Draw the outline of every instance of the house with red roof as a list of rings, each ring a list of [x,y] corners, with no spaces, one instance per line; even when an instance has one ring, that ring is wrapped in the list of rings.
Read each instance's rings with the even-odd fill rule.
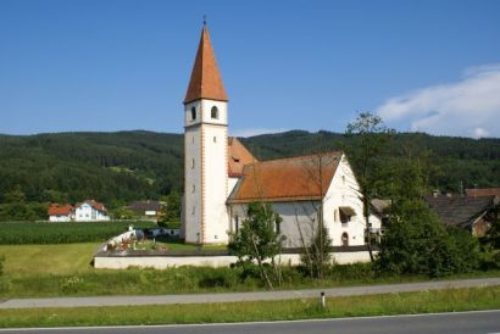
[[[49,221],[52,222],[68,222],[74,219],[74,208],[72,205],[68,204],[61,204],[53,203],[49,205],[48,211]]]
[[[326,227],[335,247],[365,246],[365,233],[380,229],[380,219],[374,215],[367,224],[363,216],[363,203],[360,187],[345,154],[341,152],[333,152],[266,161],[260,161],[236,138],[228,137],[228,96],[225,90],[206,25],[204,24],[184,102],[185,153],[184,194],[181,235],[187,243],[202,244],[228,244],[230,232],[237,232],[245,220],[249,203],[257,201],[268,202],[284,221],[275,228],[286,237],[284,246],[288,248],[300,247],[311,241],[317,232],[320,221]]]

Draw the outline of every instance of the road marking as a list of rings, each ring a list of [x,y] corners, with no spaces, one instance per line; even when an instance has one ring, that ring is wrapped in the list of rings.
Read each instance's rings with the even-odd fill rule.
[[[147,327],[154,328],[175,328],[218,326],[232,326],[257,325],[296,323],[323,322],[329,322],[365,320],[384,319],[408,317],[413,318],[417,317],[434,316],[460,315],[467,314],[495,313],[500,311],[500,309],[496,309],[492,310],[464,311],[452,312],[430,313],[407,314],[393,315],[369,316],[339,318],[326,318],[314,319],[292,320],[262,321],[251,322],[215,323],[176,324],[154,325],[147,325]],[[144,325],[139,325],[121,326],[93,326],[71,327],[52,327],[30,328],[8,328],[0,329],[0,332],[18,331],[22,332],[43,331],[61,331],[74,330],[72,331],[95,329],[101,329],[105,330],[110,329],[125,329],[144,328]],[[489,334],[500,334],[500,332],[496,333],[486,333]]]

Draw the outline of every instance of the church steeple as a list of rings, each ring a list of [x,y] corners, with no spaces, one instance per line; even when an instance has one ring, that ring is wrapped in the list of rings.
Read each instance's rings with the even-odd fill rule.
[[[183,103],[186,104],[199,99],[207,99],[221,101],[228,101],[228,99],[217,64],[214,52],[210,40],[208,29],[205,22],[204,24],[198,48],[187,92]]]

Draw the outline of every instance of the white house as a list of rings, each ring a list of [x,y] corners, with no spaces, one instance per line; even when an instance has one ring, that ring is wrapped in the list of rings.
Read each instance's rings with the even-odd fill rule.
[[[185,173],[184,206],[181,234],[187,243],[208,244],[224,244],[229,242],[229,232],[236,231],[245,218],[248,204],[254,201],[270,202],[275,210],[283,219],[279,232],[286,236],[285,247],[299,247],[316,233],[320,217],[328,230],[334,246],[361,246],[365,244],[365,232],[367,227],[363,217],[363,204],[358,183],[344,153],[336,152],[259,162],[236,138],[228,138],[228,100],[209,37],[208,29],[204,25],[184,104],[185,140]],[[371,219],[371,229],[380,229],[380,220],[375,217]]]
[[[53,203],[49,205],[48,211],[49,221],[52,222],[67,222],[71,221],[74,217],[74,209],[72,205],[68,204],[59,204]]]
[[[103,204],[98,202],[94,200],[87,200],[83,202],[75,205],[74,221],[109,221],[110,218],[107,213],[107,210]]]

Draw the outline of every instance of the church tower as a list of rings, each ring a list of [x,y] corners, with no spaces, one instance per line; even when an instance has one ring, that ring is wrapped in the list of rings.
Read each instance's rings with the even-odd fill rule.
[[[198,244],[224,244],[228,242],[228,217],[226,205],[228,181],[228,160],[227,153],[228,143],[227,128],[228,124],[227,109],[228,100],[217,64],[206,24],[204,24],[188,88],[184,101],[185,132],[184,137],[185,163],[184,212],[183,227],[186,242]]]

